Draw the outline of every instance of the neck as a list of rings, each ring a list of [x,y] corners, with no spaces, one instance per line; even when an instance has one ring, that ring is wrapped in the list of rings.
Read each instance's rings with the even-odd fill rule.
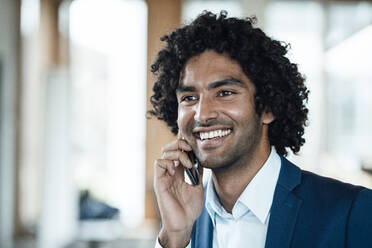
[[[239,197],[251,181],[262,167],[268,158],[271,150],[270,145],[268,141],[264,141],[259,143],[257,147],[248,158],[244,159],[243,161],[239,161],[235,164],[221,170],[217,169],[213,170],[212,177],[216,193],[218,197],[221,204],[228,213],[232,213],[232,209],[236,202]]]

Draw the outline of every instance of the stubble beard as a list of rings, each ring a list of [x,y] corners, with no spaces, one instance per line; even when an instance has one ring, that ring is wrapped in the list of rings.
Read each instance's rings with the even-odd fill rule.
[[[232,150],[226,154],[221,158],[209,159],[202,162],[202,166],[211,169],[215,173],[221,174],[230,171],[238,171],[246,166],[250,161],[253,157],[259,145],[260,140],[262,131],[262,127],[260,125],[259,118],[253,121],[251,126],[246,128],[250,129],[243,137],[242,136]]]

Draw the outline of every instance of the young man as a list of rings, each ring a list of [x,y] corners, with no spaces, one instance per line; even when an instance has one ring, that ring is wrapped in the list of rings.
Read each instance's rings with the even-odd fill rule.
[[[167,44],[159,53],[156,61],[152,66],[152,71],[157,77],[151,102],[154,108],[151,113],[168,124],[177,139],[162,148],[162,157],[155,161],[155,172],[154,185],[162,221],[162,226],[157,243],[157,247],[267,247],[372,247],[372,190],[347,184],[301,170],[283,157],[287,155],[287,148],[296,154],[305,141],[303,137],[308,111],[305,105],[308,95],[303,78],[296,66],[285,57],[287,46],[266,36],[260,29],[253,27],[253,19],[228,18],[223,11],[218,16],[206,11],[189,25],[180,28],[162,38]],[[195,186],[184,182],[184,168],[193,168],[187,153],[193,150],[202,167],[211,169],[212,175],[205,189],[201,183]],[[199,171],[202,177],[201,166]]]

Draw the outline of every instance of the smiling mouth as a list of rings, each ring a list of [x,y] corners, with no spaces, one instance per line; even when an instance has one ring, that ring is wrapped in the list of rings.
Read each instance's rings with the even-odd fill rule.
[[[230,134],[233,131],[230,129],[216,129],[218,130],[214,130],[203,132],[198,132],[196,135],[201,141],[213,139],[224,137]]]

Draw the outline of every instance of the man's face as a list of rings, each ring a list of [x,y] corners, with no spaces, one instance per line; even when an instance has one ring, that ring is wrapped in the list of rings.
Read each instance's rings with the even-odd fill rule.
[[[181,134],[192,147],[196,155],[203,166],[209,168],[222,168],[240,162],[248,161],[255,152],[258,145],[263,139],[267,139],[267,134],[263,132],[263,123],[268,121],[266,112],[260,117],[256,114],[254,102],[255,88],[253,84],[244,73],[240,65],[226,55],[217,53],[213,51],[206,51],[200,55],[192,58],[188,61],[182,73],[179,87],[177,91],[178,106],[178,126]]]

